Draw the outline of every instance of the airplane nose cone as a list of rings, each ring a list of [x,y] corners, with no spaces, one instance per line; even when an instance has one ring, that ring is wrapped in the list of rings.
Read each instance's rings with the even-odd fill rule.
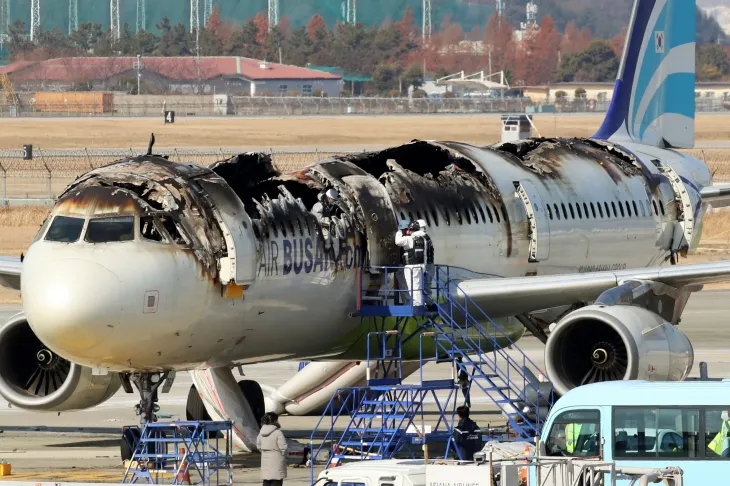
[[[121,309],[120,282],[115,274],[103,266],[94,262],[77,259],[64,259],[41,261],[26,258],[21,281],[23,304],[30,326],[44,344],[62,356],[71,359],[98,345],[110,336],[119,322]]]

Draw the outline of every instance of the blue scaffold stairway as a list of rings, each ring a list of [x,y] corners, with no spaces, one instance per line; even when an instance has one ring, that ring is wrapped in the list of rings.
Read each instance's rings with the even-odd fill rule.
[[[470,391],[477,387],[500,409],[508,424],[507,433],[500,438],[530,440],[538,434],[554,398],[537,378],[542,374],[537,365],[518,348],[510,336],[468,297],[456,298],[459,282],[451,277],[460,270],[438,265],[432,272],[425,273],[422,306],[414,306],[411,293],[404,284],[403,267],[376,268],[379,278],[361,282],[361,294],[355,314],[364,318],[388,317],[397,319],[394,329],[370,333],[368,337],[368,366],[367,387],[340,389],[333,397],[312,436],[312,467],[319,452],[331,445],[327,468],[347,460],[388,459],[399,453],[413,456],[412,445],[439,440],[446,441],[446,456],[453,447],[451,440],[455,416],[457,383],[456,376],[463,372],[468,373]],[[427,361],[452,362],[454,379],[425,381],[422,372],[416,385],[402,385],[402,346],[407,340],[419,338],[419,363],[421,370]],[[428,431],[423,425],[423,400],[432,396],[439,413],[437,424]],[[419,330],[404,336],[399,323],[415,317],[420,321]],[[314,437],[325,419],[329,419],[329,428],[323,437]],[[431,340],[432,355],[426,356],[423,339]],[[335,425],[341,417],[348,421],[344,429],[338,431]],[[319,447],[313,446],[316,439],[323,440]]]
[[[132,457],[126,469],[122,483],[172,484],[207,485],[232,484],[231,466],[232,454],[232,421],[179,421],[150,423],[144,426],[136,443]]]

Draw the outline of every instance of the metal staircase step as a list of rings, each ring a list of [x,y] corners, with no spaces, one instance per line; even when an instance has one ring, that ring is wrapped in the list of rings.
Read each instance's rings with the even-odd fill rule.
[[[414,403],[410,401],[401,401],[383,400],[379,400],[375,399],[373,400],[363,400],[360,404],[369,405],[410,405]]]
[[[397,414],[387,413],[386,414],[380,413],[366,413],[356,412],[355,415],[356,418],[370,419],[377,418],[381,418],[385,420],[402,419],[415,417],[415,413],[401,413]]]
[[[361,427],[352,427],[347,429],[349,432],[358,433],[363,433],[365,434],[372,433],[395,434],[402,431],[401,429],[393,428],[383,428]]]

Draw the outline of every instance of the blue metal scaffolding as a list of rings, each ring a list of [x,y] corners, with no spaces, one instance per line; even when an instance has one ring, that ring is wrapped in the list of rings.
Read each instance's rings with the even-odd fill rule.
[[[144,426],[126,470],[122,483],[136,483],[141,480],[149,484],[188,484],[193,485],[232,484],[231,466],[232,452],[232,421],[179,421],[171,422],[148,423]],[[221,472],[224,480],[221,482]]]
[[[356,311],[351,315],[375,320],[378,329],[367,336],[368,369],[367,386],[341,389],[336,392],[314,430],[311,439],[312,482],[314,479],[314,467],[320,453],[329,453],[326,468],[348,460],[389,459],[395,456],[416,457],[412,446],[436,442],[446,442],[445,458],[453,451],[458,458],[458,449],[453,447],[452,440],[457,396],[456,369],[471,371],[470,388],[476,386],[497,405],[507,422],[506,433],[498,438],[528,440],[539,435],[547,410],[555,397],[543,395],[538,379],[539,369],[495,322],[468,297],[455,298],[458,282],[451,277],[452,269],[447,266],[436,266],[422,276],[423,286],[412,291],[423,292],[422,306],[414,307],[411,291],[397,287],[404,284],[403,267],[377,267],[379,288],[372,288],[369,282],[362,282],[368,272],[361,273],[361,290]],[[402,345],[417,336],[419,340],[419,382],[414,385],[402,385]],[[453,379],[427,381],[423,379],[423,365],[430,361],[453,362]],[[439,415],[436,423],[429,431],[425,426],[423,401],[432,397]],[[416,317],[419,322],[418,330],[404,334],[405,321]],[[431,356],[424,352],[424,339],[429,339],[436,351]],[[386,329],[384,318],[396,318],[390,329]],[[326,425],[328,430],[320,437],[319,428]]]

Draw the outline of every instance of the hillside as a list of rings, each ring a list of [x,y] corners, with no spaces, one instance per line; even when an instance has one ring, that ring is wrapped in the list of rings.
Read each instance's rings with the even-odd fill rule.
[[[579,28],[589,27],[594,37],[609,38],[620,32],[629,20],[633,0],[537,0],[540,16],[551,14],[559,30],[563,30],[568,21],[575,20]],[[495,0],[432,0],[432,19],[434,30],[438,29],[443,19],[449,15],[453,21],[461,24],[464,32],[470,32],[475,26],[483,29],[494,10]],[[344,0],[279,0],[282,17],[286,16],[294,27],[304,26],[314,13],[319,12],[330,26],[342,18]],[[422,15],[422,0],[359,0],[358,5],[358,21],[370,25],[401,18],[407,6],[412,6],[418,25]],[[153,31],[163,16],[169,17],[171,23],[189,23],[190,9],[188,0],[147,0],[147,29]],[[267,9],[267,0],[214,0],[219,6],[222,17],[240,24]],[[68,4],[66,0],[41,0],[43,29],[61,28],[64,32],[68,32]],[[79,10],[79,22],[99,22],[106,28],[109,23],[109,0],[78,0]],[[22,20],[29,26],[29,0],[10,0],[11,21]],[[525,18],[525,0],[507,0],[507,16],[515,27]],[[121,5],[121,21],[130,25],[133,31],[136,24],[136,2],[122,0]],[[702,28],[697,30],[702,36],[712,38],[720,29],[716,26],[702,24]],[[721,4],[726,0],[700,0],[710,6]]]

